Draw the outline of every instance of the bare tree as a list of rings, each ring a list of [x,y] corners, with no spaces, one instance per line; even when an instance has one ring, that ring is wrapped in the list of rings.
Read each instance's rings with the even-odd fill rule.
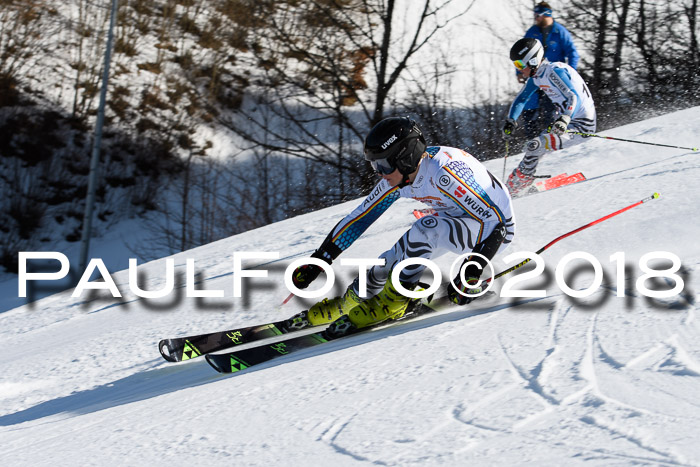
[[[471,3],[454,13],[456,2],[424,0],[418,7],[413,2],[403,18],[397,20],[397,0],[329,0],[325,1],[261,3],[250,2],[251,14],[268,19],[264,25],[250,34],[249,45],[259,71],[248,89],[248,95],[255,94],[254,104],[243,105],[231,115],[221,114],[219,121],[249,141],[278,153],[311,160],[329,168],[335,182],[337,198],[329,201],[335,202],[358,194],[357,183],[348,183],[363,177],[366,185],[371,175],[367,173],[364,164],[358,163],[358,145],[370,127],[385,116],[390,97],[411,67],[416,54],[433,41],[440,30],[469,10]],[[276,114],[274,122],[260,120],[257,110],[264,104]]]
[[[599,3],[599,11],[597,20],[596,35],[593,64],[592,78],[588,84],[594,93],[604,88],[603,79],[603,63],[606,57],[607,46],[606,42],[608,31],[608,0],[601,0]]]
[[[610,88],[612,95],[618,95],[621,85],[621,70],[623,62],[623,50],[625,43],[625,39],[627,31],[627,20],[630,8],[631,0],[620,0],[617,5],[613,1],[613,7],[617,20],[617,26],[615,30],[615,42],[610,82]]]
[[[34,66],[42,57],[42,50],[48,43],[46,36],[56,32],[52,29],[48,29],[43,19],[51,13],[52,9],[47,6],[44,0],[5,0],[0,9],[0,106],[16,104],[18,93],[17,88],[23,72]]]
[[[651,112],[663,112],[700,103],[699,79],[696,71],[698,62],[697,17],[697,0],[678,1],[668,0],[578,0],[564,7],[564,18],[573,26],[571,30],[583,46],[582,73],[589,82],[596,102],[600,127],[604,128],[645,117]]]

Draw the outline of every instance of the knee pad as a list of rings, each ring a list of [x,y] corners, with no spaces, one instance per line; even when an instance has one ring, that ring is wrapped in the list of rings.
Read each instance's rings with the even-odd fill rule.
[[[526,175],[531,175],[535,173],[539,160],[545,153],[548,149],[546,140],[544,136],[540,136],[527,142],[526,147],[525,156],[518,166],[521,172]]]
[[[546,142],[544,136],[540,136],[527,142],[526,149],[526,153],[525,158],[531,158],[533,157],[538,158],[543,155],[546,151]]]

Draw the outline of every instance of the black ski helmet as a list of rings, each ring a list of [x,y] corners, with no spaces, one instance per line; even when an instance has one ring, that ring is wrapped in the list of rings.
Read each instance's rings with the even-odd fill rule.
[[[390,173],[397,169],[406,177],[415,171],[426,148],[426,141],[421,131],[413,120],[406,117],[390,117],[382,120],[372,128],[365,139],[364,148],[365,159],[371,163],[374,170],[379,173]]]
[[[517,41],[512,47],[510,51],[510,58],[519,70],[529,66],[534,72],[544,59],[544,48],[539,40],[532,38],[524,38]]]

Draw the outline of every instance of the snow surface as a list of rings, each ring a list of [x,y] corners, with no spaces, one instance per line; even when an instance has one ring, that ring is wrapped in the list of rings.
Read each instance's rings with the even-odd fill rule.
[[[508,253],[537,250],[556,237],[659,191],[661,197],[556,243],[542,255],[547,265],[546,276],[517,286],[546,289],[546,298],[515,300],[501,298],[329,343],[227,377],[215,373],[203,359],[175,364],[164,362],[156,347],[159,339],[275,320],[292,315],[310,302],[296,299],[279,308],[288,293],[279,279],[290,260],[308,255],[356,201],[274,224],[173,256],[178,284],[184,283],[185,259],[194,258],[201,282],[196,288],[224,290],[224,298],[189,299],[181,287],[162,300],[140,300],[129,290],[127,270],[112,275],[124,297],[116,300],[103,290],[72,299],[70,290],[0,314],[0,441],[0,465],[232,465],[359,465],[371,463],[386,465],[700,465],[700,336],[695,293],[700,253],[698,238],[700,155],[687,151],[592,138],[582,145],[544,157],[538,173],[583,172],[589,181],[516,200],[517,236]],[[700,106],[605,132],[618,137],[686,146],[697,146]],[[639,257],[653,251],[667,251],[680,256],[686,288],[673,298],[650,300],[635,291]],[[603,263],[607,284],[589,298],[572,300],[553,281],[556,265],[567,252],[586,251]],[[394,243],[413,221],[414,200],[399,200],[343,257],[374,257]],[[233,252],[276,251],[285,259],[266,265],[270,278],[243,281],[248,293],[241,299],[232,298]],[[141,288],[154,291],[163,285],[165,258],[139,267]],[[608,258],[617,251],[626,253],[628,297],[615,297],[615,265]],[[574,288],[586,288],[592,280],[586,269],[569,281]],[[337,267],[339,282],[348,283],[352,271]],[[503,160],[486,163],[500,178]],[[521,159],[520,155],[508,159],[508,171]],[[452,257],[439,260],[445,274]],[[496,269],[507,267],[497,256]]]

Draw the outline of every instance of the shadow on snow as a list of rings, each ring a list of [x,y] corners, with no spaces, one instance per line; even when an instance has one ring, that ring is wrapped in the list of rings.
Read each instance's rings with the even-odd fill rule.
[[[217,374],[202,358],[193,363],[163,365],[157,360],[152,361],[155,367],[97,387],[40,403],[32,407],[0,417],[0,426],[9,426],[63,414],[65,418],[97,412],[106,409],[153,398],[180,390],[207,384],[221,379],[222,375]],[[541,299],[530,299],[514,303],[505,303],[470,311],[452,311],[392,325],[372,331],[351,336],[321,346],[300,351],[251,368],[226,377],[236,377],[295,361],[356,346],[390,337],[402,335],[413,331],[490,313]]]

